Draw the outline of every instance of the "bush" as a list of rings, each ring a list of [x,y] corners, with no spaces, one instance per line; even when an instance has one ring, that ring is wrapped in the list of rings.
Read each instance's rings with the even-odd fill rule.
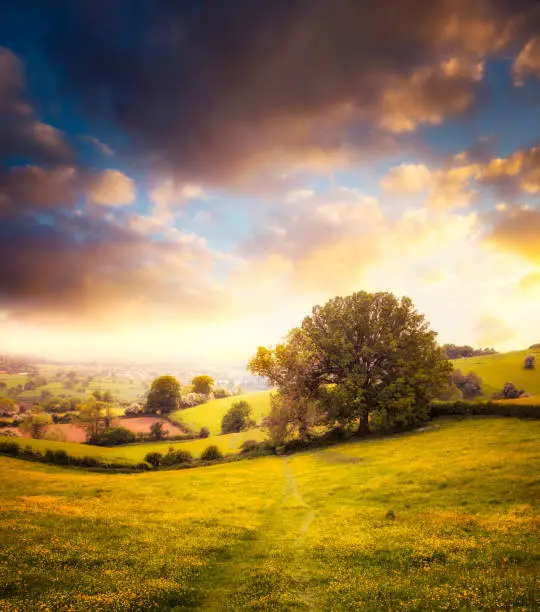
[[[518,390],[513,382],[506,382],[501,392],[497,392],[492,395],[493,399],[516,399],[520,397],[525,394],[524,389]]]
[[[124,416],[129,418],[130,417],[136,417],[141,415],[144,414],[144,410],[142,406],[141,405],[137,403],[133,403],[124,410]]]
[[[18,456],[20,452],[20,447],[16,442],[8,441],[0,441],[0,451],[1,453],[13,456]]]
[[[527,369],[534,369],[535,367],[535,356],[533,355],[528,355],[525,357],[524,364],[524,368]]]
[[[66,451],[62,449],[60,449],[53,452],[53,463],[60,465],[68,465],[70,462],[70,458]]]
[[[134,433],[126,428],[122,427],[112,427],[104,430],[100,436],[91,439],[89,442],[96,445],[103,446],[113,446],[135,442],[136,438]]]
[[[208,395],[197,393],[190,392],[186,394],[181,397],[180,402],[180,407],[184,409],[184,408],[188,408],[192,407],[208,402]]]
[[[80,464],[81,466],[90,467],[94,467],[103,466],[105,465],[101,460],[96,457],[90,456],[83,456],[80,460]]]
[[[210,432],[208,428],[206,427],[202,427],[199,434],[199,438],[208,438],[210,434]]]
[[[190,452],[185,450],[179,449],[175,451],[173,447],[169,447],[167,454],[162,457],[160,464],[162,466],[170,466],[188,463],[192,461],[192,456]]]
[[[255,422],[250,418],[251,412],[251,407],[248,402],[242,400],[233,404],[223,417],[221,425],[221,434],[233,433],[237,433],[255,425]]]
[[[218,460],[223,458],[223,454],[216,445],[210,445],[205,449],[201,455],[201,460],[206,461],[213,461]]]
[[[232,394],[228,389],[222,388],[215,388],[213,392],[215,400],[216,399],[218,399],[230,397]]]
[[[159,467],[162,458],[162,454],[158,452],[151,452],[146,454],[145,458],[145,462],[146,462],[155,468]]]

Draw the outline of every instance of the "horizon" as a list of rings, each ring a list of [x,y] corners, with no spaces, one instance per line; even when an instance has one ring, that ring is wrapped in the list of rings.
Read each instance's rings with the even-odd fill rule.
[[[9,0],[0,7],[0,325],[2,352],[58,360],[244,366],[260,345],[275,345],[318,304],[359,291],[385,291],[410,298],[438,334],[438,342],[494,348],[501,352],[524,349],[540,339],[530,335],[540,327],[540,97],[540,9],[535,1],[419,2],[405,8],[398,0],[387,0],[365,12],[360,3],[238,3],[154,2],[133,12],[129,1],[100,6],[62,1],[51,7]]]

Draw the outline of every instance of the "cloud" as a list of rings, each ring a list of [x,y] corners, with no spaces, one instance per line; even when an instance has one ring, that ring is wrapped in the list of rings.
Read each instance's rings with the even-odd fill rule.
[[[299,165],[320,161],[322,152],[341,156],[344,162],[364,151],[374,152],[373,142],[384,141],[385,132],[404,134],[423,124],[439,124],[447,117],[462,113],[472,105],[486,55],[498,53],[511,42],[522,41],[536,22],[526,14],[533,0],[511,3],[506,0],[447,0],[440,2],[386,0],[366,9],[362,3],[297,2],[254,0],[232,5],[212,0],[195,12],[186,4],[157,0],[144,8],[137,27],[129,15],[133,8],[126,2],[107,4],[61,2],[54,15],[44,10],[40,15],[49,26],[38,42],[59,69],[64,85],[99,120],[111,122],[128,135],[129,146],[144,159],[151,157],[158,170],[182,183],[225,184],[280,162],[284,169],[293,158]]]
[[[487,242],[493,246],[504,251],[514,253],[531,262],[540,263],[540,210],[513,206],[497,212],[493,219],[493,225],[486,238]]]
[[[416,193],[428,187],[431,183],[432,178],[430,170],[423,164],[402,164],[391,169],[383,179],[381,184],[383,188],[389,191],[411,193]]]
[[[517,57],[514,62],[513,67],[514,80],[516,85],[523,86],[525,77],[530,76],[534,76],[540,79],[540,37],[534,37],[526,44]]]
[[[86,135],[81,138],[89,142],[103,154],[103,155],[110,156],[114,154],[114,152],[108,145],[96,138],[91,136]]]
[[[136,189],[134,181],[118,170],[107,169],[96,175],[89,187],[88,196],[89,201],[94,204],[114,207],[130,205],[136,196]]]
[[[60,166],[50,169],[46,169],[36,166],[30,165],[28,166],[14,167],[0,173],[0,215],[5,218],[31,211],[38,212],[49,212],[66,207],[71,207],[75,204],[80,184],[80,178],[76,169],[71,166]]]
[[[72,158],[72,153],[64,134],[59,130],[37,119],[33,108],[26,98],[26,83],[22,63],[10,50],[0,47],[0,160],[6,157],[20,156],[29,158],[36,162],[56,162],[61,161],[65,162]]]
[[[211,270],[215,257],[202,240],[191,234],[181,234],[154,242],[105,220],[73,216],[57,216],[54,225],[44,225],[36,221],[22,219],[0,229],[0,304],[11,320],[86,326],[90,324],[115,325],[137,324],[132,317],[159,317],[164,321],[176,322],[208,316],[209,312],[226,312],[222,291],[212,278]]]
[[[440,125],[446,117],[458,114],[470,107],[474,99],[473,84],[482,78],[483,70],[477,66],[474,70],[465,71],[459,60],[453,59],[446,62],[436,69],[425,67],[415,71],[411,76],[398,78],[383,91],[380,103],[381,113],[379,124],[383,129],[396,133],[412,132],[422,123]]]
[[[539,272],[531,273],[526,275],[520,280],[519,287],[522,292],[526,295],[530,295],[532,296],[536,295],[540,296],[540,270]]]

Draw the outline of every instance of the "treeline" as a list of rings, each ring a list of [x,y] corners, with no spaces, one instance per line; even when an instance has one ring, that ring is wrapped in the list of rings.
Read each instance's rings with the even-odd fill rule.
[[[497,351],[493,348],[484,348],[476,349],[468,345],[463,345],[463,346],[452,344],[444,344],[442,347],[448,359],[455,359],[472,357],[486,355],[497,354]]]

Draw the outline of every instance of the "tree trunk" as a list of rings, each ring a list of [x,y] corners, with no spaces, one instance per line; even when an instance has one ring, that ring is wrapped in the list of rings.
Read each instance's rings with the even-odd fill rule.
[[[369,429],[368,416],[368,412],[366,411],[361,413],[358,428],[356,434],[359,437],[366,437],[370,433]]]

